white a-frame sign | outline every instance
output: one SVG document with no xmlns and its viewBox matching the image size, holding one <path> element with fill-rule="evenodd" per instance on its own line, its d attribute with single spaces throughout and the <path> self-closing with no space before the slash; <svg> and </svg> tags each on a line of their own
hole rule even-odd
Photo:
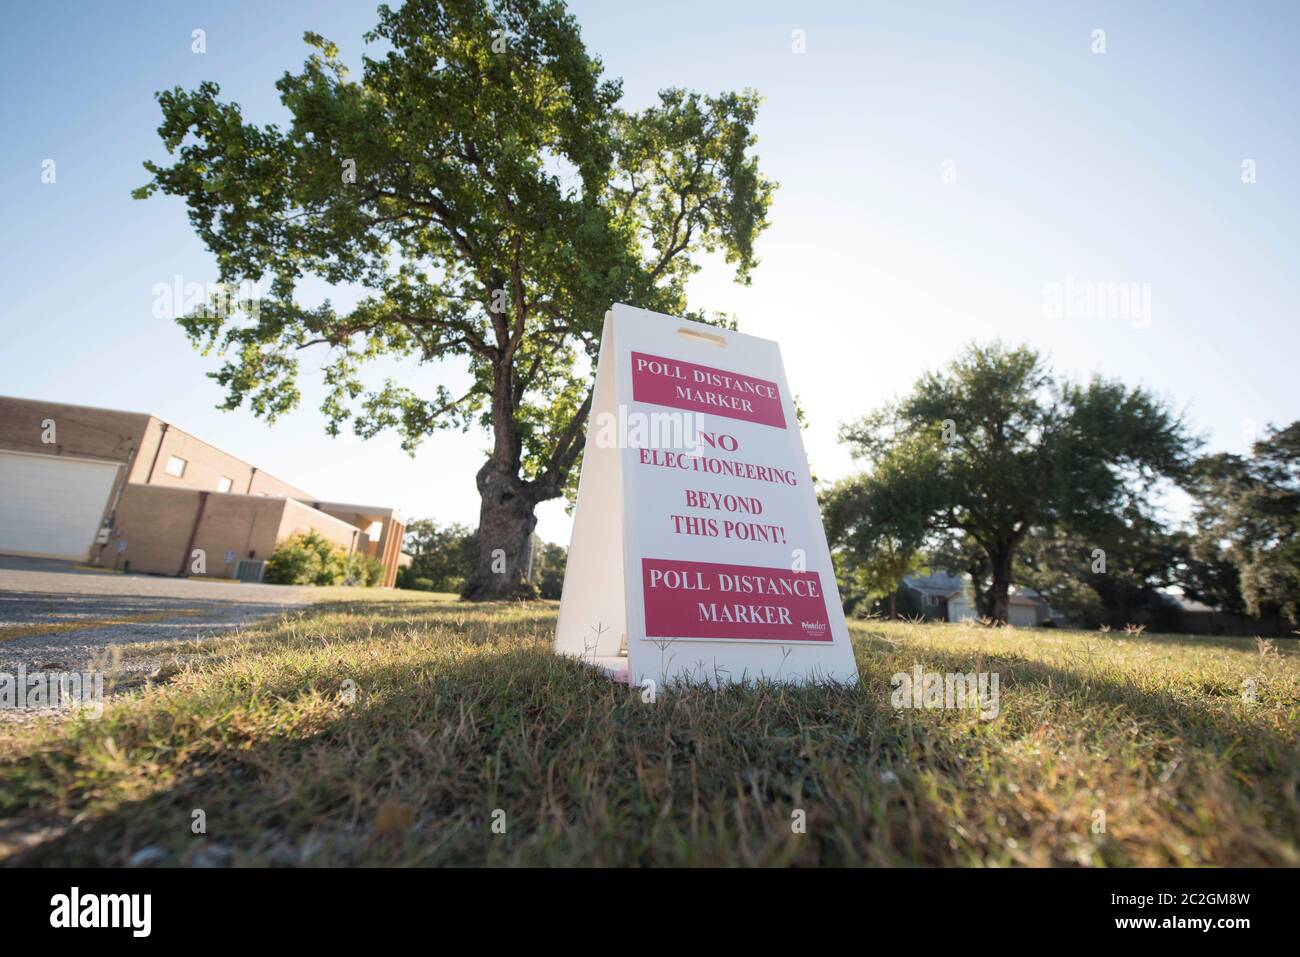
<svg viewBox="0 0 1300 957">
<path fill-rule="evenodd" d="M 639 687 L 652 680 L 657 688 L 677 679 L 715 683 L 744 680 L 857 682 L 857 672 L 798 424 L 777 343 L 619 304 L 606 315 L 555 644 L 557 651 L 592 663 Z"/>
</svg>

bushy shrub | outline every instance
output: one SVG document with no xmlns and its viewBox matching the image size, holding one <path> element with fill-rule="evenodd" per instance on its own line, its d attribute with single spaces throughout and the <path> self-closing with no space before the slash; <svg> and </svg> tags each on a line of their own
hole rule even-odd
<svg viewBox="0 0 1300 957">
<path fill-rule="evenodd" d="M 436 582 L 432 579 L 414 574 L 410 567 L 398 568 L 395 585 L 399 589 L 405 589 L 427 591 L 437 591 Z"/>
<path fill-rule="evenodd" d="M 536 583 L 539 598 L 560 600 L 562 592 L 567 559 L 567 550 L 562 546 L 543 542 L 540 538 L 534 535 L 533 579 Z"/>
<path fill-rule="evenodd" d="M 277 584 L 310 585 L 327 585 L 352 584 L 371 586 L 377 585 L 382 579 L 384 571 L 382 563 L 376 558 L 356 553 L 350 555 L 314 530 L 306 532 L 294 534 L 279 544 L 266 563 L 264 581 Z"/>
<path fill-rule="evenodd" d="M 403 550 L 413 557 L 411 566 L 399 572 L 398 587 L 441 592 L 459 592 L 468 572 L 472 568 L 477 550 L 476 534 L 460 524 L 440 525 L 429 518 L 411 522 L 407 527 Z M 429 583 L 427 587 L 414 583 L 422 581 Z"/>
<path fill-rule="evenodd" d="M 360 586 L 371 587 L 378 586 L 384 578 L 385 570 L 383 563 L 378 558 L 360 553 L 355 553 L 350 556 L 346 583 Z"/>
</svg>

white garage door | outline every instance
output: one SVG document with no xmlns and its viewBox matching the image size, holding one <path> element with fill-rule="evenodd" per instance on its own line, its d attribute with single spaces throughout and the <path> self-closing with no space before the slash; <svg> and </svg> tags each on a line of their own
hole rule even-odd
<svg viewBox="0 0 1300 957">
<path fill-rule="evenodd" d="M 66 457 L 0 452 L 0 553 L 35 555 L 83 561 L 87 558 L 120 466 L 116 464 Z"/>
</svg>

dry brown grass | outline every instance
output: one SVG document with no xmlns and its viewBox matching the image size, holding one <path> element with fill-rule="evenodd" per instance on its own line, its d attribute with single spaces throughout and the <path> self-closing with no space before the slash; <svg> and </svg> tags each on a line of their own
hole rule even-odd
<svg viewBox="0 0 1300 957">
<path fill-rule="evenodd" d="M 423 595 L 418 599 L 316 606 L 202 649 L 166 680 L 111 703 L 103 717 L 0 729 L 0 833 L 11 834 L 9 863 L 123 864 L 147 847 L 161 863 L 309 864 L 876 865 L 1300 865 L 1300 658 L 1292 641 L 1262 647 L 1250 640 L 870 622 L 852 626 L 862 680 L 859 688 L 758 686 L 674 691 L 653 704 L 550 652 L 554 604 L 476 606 Z M 997 672 L 1001 714 L 987 721 L 968 709 L 895 710 L 889 677 L 918 665 L 931 672 Z M 206 812 L 207 835 L 192 834 L 193 810 Z M 802 810 L 807 833 L 791 828 Z"/>
</svg>

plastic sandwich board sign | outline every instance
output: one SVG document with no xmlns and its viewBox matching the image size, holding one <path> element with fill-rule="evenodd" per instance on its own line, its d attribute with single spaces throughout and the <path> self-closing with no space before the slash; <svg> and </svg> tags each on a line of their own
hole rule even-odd
<svg viewBox="0 0 1300 957">
<path fill-rule="evenodd" d="M 744 680 L 857 682 L 857 672 L 809 469 L 777 343 L 620 304 L 606 314 L 555 643 L 555 651 L 588 661 L 635 686 L 662 686 L 677 680 L 718 684 Z"/>
</svg>

